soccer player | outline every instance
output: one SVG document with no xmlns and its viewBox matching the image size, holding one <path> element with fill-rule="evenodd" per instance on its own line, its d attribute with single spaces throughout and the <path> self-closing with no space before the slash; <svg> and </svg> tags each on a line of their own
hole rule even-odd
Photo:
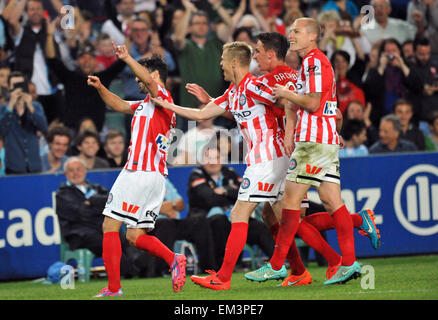
<svg viewBox="0 0 438 320">
<path fill-rule="evenodd" d="M 103 258 L 108 277 L 108 286 L 101 290 L 97 297 L 123 295 L 120 280 L 120 265 L 121 249 L 119 237 L 119 230 L 124 222 L 127 226 L 126 236 L 130 244 L 164 260 L 170 267 L 173 289 L 176 292 L 181 290 L 185 282 L 185 273 L 186 257 L 171 251 L 157 238 L 146 233 L 153 229 L 165 194 L 165 178 L 168 172 L 166 164 L 169 135 L 175 123 L 175 113 L 157 106 L 151 101 L 152 97 L 172 103 L 173 99 L 164 86 L 167 76 L 167 66 L 160 56 L 154 56 L 137 62 L 129 55 L 125 46 L 113 46 L 117 57 L 125 62 L 133 71 L 141 91 L 148 95 L 143 101 L 132 102 L 123 100 L 111 92 L 102 85 L 98 77 L 88 76 L 88 84 L 96 88 L 104 102 L 115 111 L 132 114 L 130 150 L 126 164 L 112 187 L 103 213 L 105 217 L 103 224 Z"/>
<path fill-rule="evenodd" d="M 239 191 L 238 198 L 231 212 L 232 227 L 227 242 L 222 266 L 218 272 L 210 271 L 210 275 L 205 277 L 191 276 L 192 281 L 204 287 L 216 290 L 230 290 L 231 278 L 236 262 L 246 242 L 248 229 L 248 218 L 259 203 L 269 201 L 275 206 L 280 205 L 279 196 L 282 185 L 285 181 L 284 173 L 287 169 L 289 161 L 283 146 L 284 131 L 278 123 L 277 118 L 272 109 L 275 100 L 272 94 L 272 89 L 250 74 L 249 69 L 252 51 L 251 47 L 243 42 L 232 42 L 224 45 L 221 60 L 221 64 L 224 74 L 224 80 L 232 82 L 223 95 L 209 102 L 201 109 L 184 108 L 165 101 L 154 100 L 154 102 L 186 118 L 199 121 L 216 117 L 230 111 L 238 124 L 242 135 L 248 147 L 248 152 L 245 159 L 247 165 Z M 283 279 L 287 274 L 286 270 L 283 265 Z"/>
<path fill-rule="evenodd" d="M 332 216 L 342 256 L 341 264 L 328 280 L 323 284 L 343 283 L 359 276 L 362 270 L 356 259 L 355 254 L 352 219 L 341 198 L 339 164 L 339 138 L 336 128 L 336 111 L 337 107 L 336 92 L 336 86 L 333 69 L 327 58 L 317 47 L 317 41 L 320 34 L 320 26 L 313 18 L 300 18 L 293 23 L 289 37 L 291 49 L 298 52 L 303 59 L 296 92 L 278 84 L 274 88 L 275 97 L 287 99 L 298 107 L 298 116 L 295 137 L 295 147 L 290 162 L 283 200 L 282 222 L 278 233 L 275 250 L 270 262 L 270 268 L 259 271 L 269 278 L 281 273 L 281 268 L 299 226 L 301 200 L 311 186 L 316 187 L 320 198 L 327 210 Z M 286 145 L 290 137 L 285 137 Z M 286 112 L 287 117 L 290 112 Z"/>
</svg>

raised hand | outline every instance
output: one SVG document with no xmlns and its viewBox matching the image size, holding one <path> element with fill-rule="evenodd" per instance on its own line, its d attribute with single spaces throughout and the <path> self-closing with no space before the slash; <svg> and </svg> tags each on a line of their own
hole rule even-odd
<svg viewBox="0 0 438 320">
<path fill-rule="evenodd" d="M 129 53 L 128 50 L 125 45 L 116 46 L 114 42 L 112 42 L 114 52 L 118 59 L 123 60 L 129 57 Z"/>
<path fill-rule="evenodd" d="M 189 83 L 185 86 L 188 92 L 196 97 L 202 104 L 206 104 L 210 102 L 211 98 L 208 94 L 202 87 L 197 84 L 191 83 Z"/>
</svg>

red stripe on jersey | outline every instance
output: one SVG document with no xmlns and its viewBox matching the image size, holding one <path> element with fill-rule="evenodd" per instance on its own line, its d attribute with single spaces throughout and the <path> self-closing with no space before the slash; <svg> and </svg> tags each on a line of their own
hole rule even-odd
<svg viewBox="0 0 438 320">
<path fill-rule="evenodd" d="M 252 123 L 256 134 L 256 137 L 257 141 L 255 141 L 255 146 L 254 153 L 255 163 L 261 163 L 262 161 L 260 151 L 260 142 L 262 141 L 262 137 L 263 133 L 262 132 L 259 118 L 258 117 L 254 119 L 253 119 Z"/>
<path fill-rule="evenodd" d="M 328 138 L 328 143 L 331 144 L 332 144 L 333 136 L 333 129 L 328 118 L 326 119 L 325 120 L 327 124 Z"/>
<path fill-rule="evenodd" d="M 310 139 L 311 134 L 312 118 L 310 114 L 308 112 L 306 115 L 307 119 L 306 136 L 306 141 L 309 141 Z"/>
<path fill-rule="evenodd" d="M 135 147 L 135 152 L 133 160 L 133 164 L 132 168 L 133 170 L 137 170 L 138 166 L 138 162 L 140 155 L 140 151 L 143 138 L 144 130 L 146 121 L 146 117 L 142 116 L 139 120 L 140 121 L 139 126 L 138 134 Z"/>
<path fill-rule="evenodd" d="M 324 119 L 320 117 L 317 117 L 317 131 L 316 142 L 318 143 L 322 143 L 323 133 L 323 122 L 326 119 L 322 120 Z"/>
</svg>

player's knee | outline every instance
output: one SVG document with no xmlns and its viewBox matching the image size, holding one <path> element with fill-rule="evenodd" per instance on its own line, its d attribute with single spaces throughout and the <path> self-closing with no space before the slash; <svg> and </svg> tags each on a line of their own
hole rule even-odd
<svg viewBox="0 0 438 320">
<path fill-rule="evenodd" d="M 135 246 L 136 244 L 136 242 L 138 238 L 138 234 L 133 232 L 129 232 L 131 231 L 129 229 L 126 234 L 126 238 L 130 244 L 130 245 Z"/>
<path fill-rule="evenodd" d="M 102 225 L 102 229 L 103 233 L 110 232 L 119 232 L 121 225 L 122 224 L 118 221 L 109 217 L 105 217 Z"/>
</svg>

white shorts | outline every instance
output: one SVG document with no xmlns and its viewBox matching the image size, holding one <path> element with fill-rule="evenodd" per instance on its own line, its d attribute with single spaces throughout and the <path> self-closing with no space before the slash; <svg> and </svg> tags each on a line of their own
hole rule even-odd
<svg viewBox="0 0 438 320">
<path fill-rule="evenodd" d="M 257 202 L 268 202 L 272 204 L 281 199 L 284 193 L 285 179 L 288 167 L 289 161 L 287 157 L 282 157 L 273 160 L 249 166 L 245 171 L 240 186 L 238 200 L 242 201 Z"/>
<path fill-rule="evenodd" d="M 340 184 L 339 157 L 339 145 L 332 145 L 309 142 L 296 142 L 294 151 L 291 157 L 287 175 L 287 180 L 303 184 L 308 184 L 317 188 L 318 188 L 321 182 L 325 181 Z"/>
<path fill-rule="evenodd" d="M 153 229 L 163 201 L 165 193 L 165 178 L 160 172 L 135 171 L 123 169 L 120 173 L 112 187 L 105 207 L 103 211 L 103 214 L 116 220 L 121 221 L 126 224 L 128 228 L 145 228 L 149 231 Z"/>
</svg>

